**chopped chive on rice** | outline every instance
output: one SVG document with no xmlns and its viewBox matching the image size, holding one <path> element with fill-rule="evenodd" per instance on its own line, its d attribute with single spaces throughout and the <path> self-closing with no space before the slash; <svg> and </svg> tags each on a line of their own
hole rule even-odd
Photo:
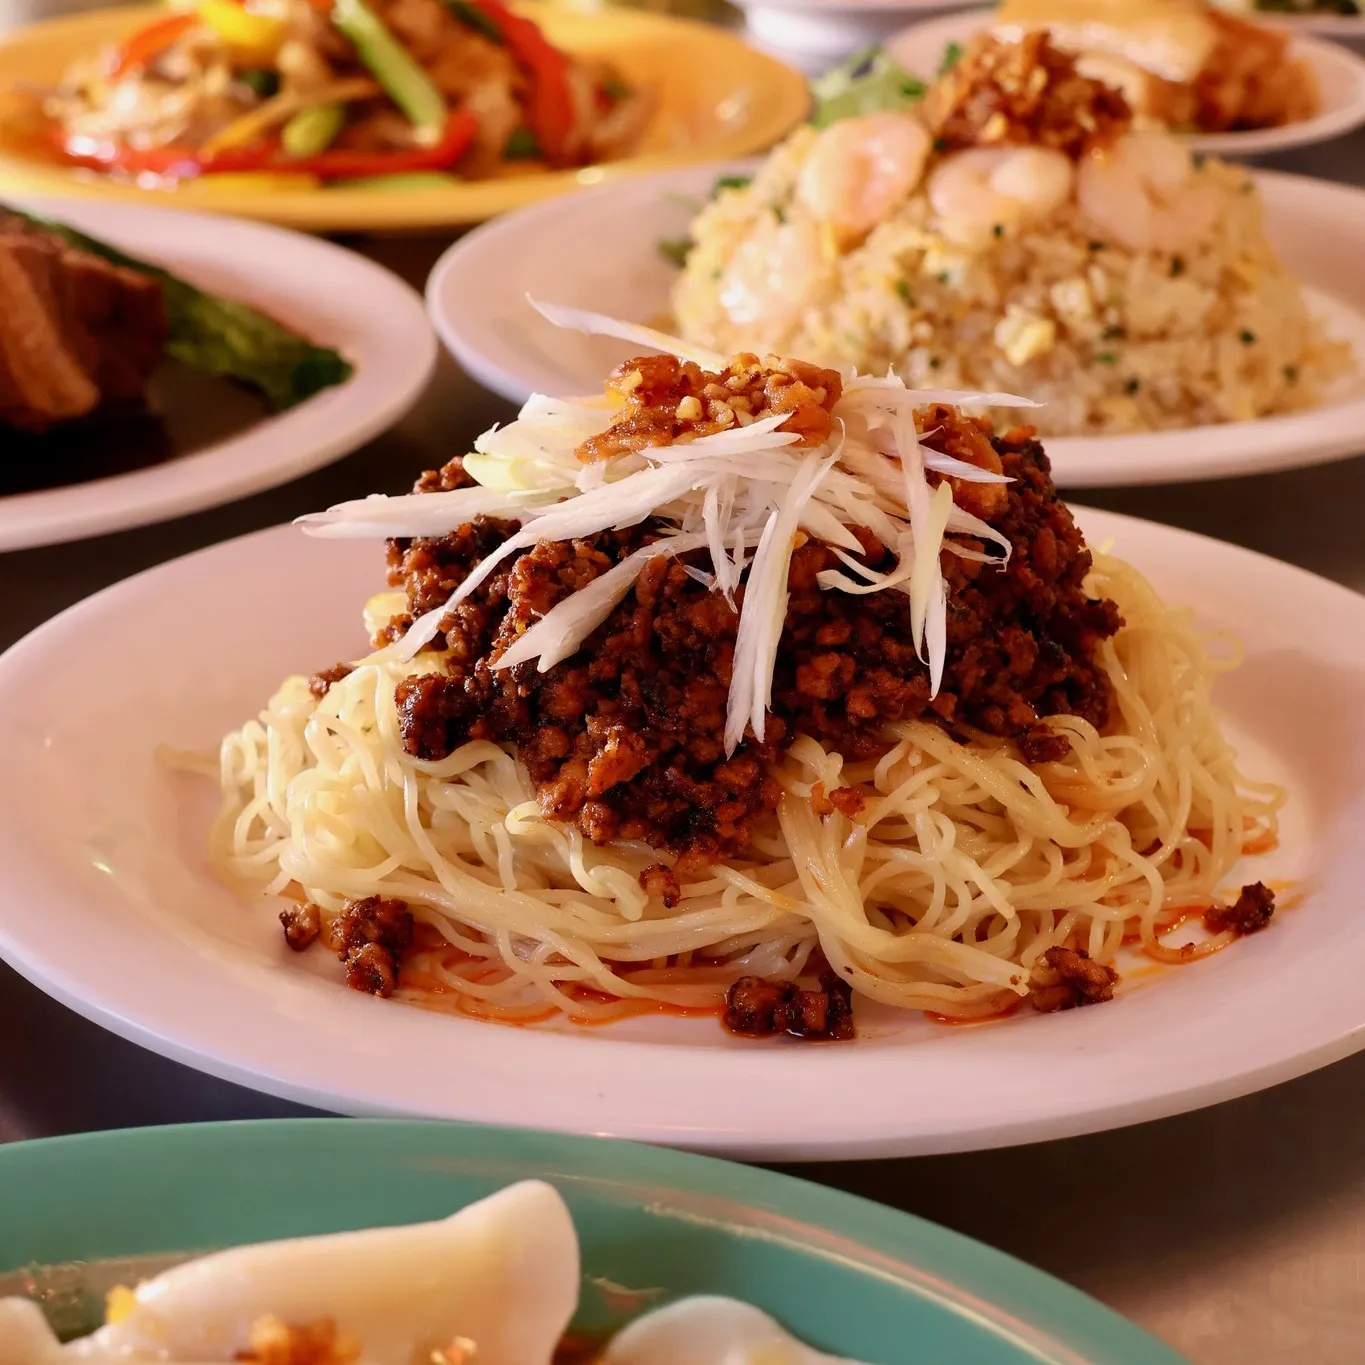
<svg viewBox="0 0 1365 1365">
<path fill-rule="evenodd" d="M 1256 334 L 1252 331 L 1248 329 L 1242 329 L 1239 333 L 1239 340 L 1245 345 L 1251 345 L 1255 343 L 1257 339 Z"/>
<path fill-rule="evenodd" d="M 672 264 L 680 268 L 685 267 L 694 244 L 690 237 L 662 238 L 657 245 L 659 253 Z"/>
<path fill-rule="evenodd" d="M 1110 351 L 1103 351 L 1096 354 L 1095 359 L 1097 363 L 1111 366 L 1116 364 L 1118 359 L 1117 353 Z"/>
<path fill-rule="evenodd" d="M 1140 382 L 1138 378 L 1134 377 L 1130 377 L 1125 386 L 1125 392 L 1130 395 L 1136 394 L 1140 388 Z"/>
<path fill-rule="evenodd" d="M 908 305 L 913 306 L 914 300 L 908 281 L 901 279 L 896 281 L 895 287 L 898 294 L 903 301 Z"/>
<path fill-rule="evenodd" d="M 945 47 L 937 69 L 936 76 L 942 77 L 952 70 L 960 61 L 964 53 L 963 45 L 956 41 L 950 41 Z"/>
<path fill-rule="evenodd" d="M 1105 327 L 1102 334 L 1102 339 L 1107 340 L 1111 340 L 1120 339 L 1126 337 L 1126 329 L 1123 325 L 1112 324 Z"/>
<path fill-rule="evenodd" d="M 1283 375 L 1285 380 L 1291 384 L 1297 383 L 1299 376 L 1298 368 L 1294 365 L 1285 365 L 1283 368 Z"/>
</svg>

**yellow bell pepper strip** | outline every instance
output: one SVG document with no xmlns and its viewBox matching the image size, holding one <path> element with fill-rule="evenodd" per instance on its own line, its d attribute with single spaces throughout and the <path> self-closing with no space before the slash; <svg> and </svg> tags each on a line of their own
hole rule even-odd
<svg viewBox="0 0 1365 1365">
<path fill-rule="evenodd" d="M 284 126 L 281 133 L 281 144 L 286 155 L 295 158 L 305 158 L 314 156 L 330 147 L 340 133 L 345 123 L 345 108 L 337 102 L 318 105 L 295 114 Z"/>
<path fill-rule="evenodd" d="M 194 13 L 177 13 L 155 22 L 135 32 L 114 51 L 109 69 L 110 79 L 117 80 L 135 70 L 149 65 L 186 33 L 196 26 L 198 19 Z"/>
<path fill-rule="evenodd" d="M 282 19 L 250 10 L 236 0 L 197 0 L 196 7 L 200 17 L 236 55 L 245 60 L 264 65 L 271 61 L 288 35 L 288 25 Z"/>
<path fill-rule="evenodd" d="M 246 147 L 262 140 L 268 132 L 313 107 L 326 104 L 343 105 L 349 101 L 372 98 L 380 93 L 380 85 L 366 77 L 350 77 L 304 92 L 282 92 L 252 109 L 207 139 L 198 149 L 203 156 L 212 157 L 229 150 Z"/>
<path fill-rule="evenodd" d="M 447 122 L 447 108 L 445 100 L 421 67 L 362 0 L 336 0 L 332 10 L 332 21 L 337 30 L 353 44 L 360 59 L 418 131 L 420 140 L 432 145 L 440 139 Z"/>
</svg>

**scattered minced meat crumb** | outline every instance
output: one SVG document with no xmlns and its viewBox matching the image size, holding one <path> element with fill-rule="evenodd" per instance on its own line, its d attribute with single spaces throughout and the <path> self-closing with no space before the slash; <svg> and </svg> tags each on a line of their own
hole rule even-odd
<svg viewBox="0 0 1365 1365">
<path fill-rule="evenodd" d="M 356 991 L 386 998 L 391 995 L 397 983 L 397 963 L 395 954 L 377 943 L 366 943 L 350 951 L 344 959 L 346 984 Z"/>
<path fill-rule="evenodd" d="M 650 447 L 682 443 L 782 412 L 790 414 L 779 429 L 799 434 L 798 446 L 817 446 L 829 439 L 833 421 L 830 411 L 843 393 L 839 372 L 796 361 L 769 358 L 765 363 L 748 353 L 735 356 L 723 372 L 707 372 L 696 364 L 665 356 L 638 357 L 616 368 L 605 389 L 623 403 L 608 429 L 579 445 L 578 458 L 590 463 Z"/>
<path fill-rule="evenodd" d="M 280 912 L 279 918 L 283 927 L 285 940 L 289 948 L 297 952 L 305 951 L 319 936 L 321 929 L 321 919 L 319 907 L 311 902 L 288 906 Z"/>
<path fill-rule="evenodd" d="M 681 898 L 681 889 L 678 877 L 673 869 L 664 864 L 653 864 L 642 871 L 639 876 L 640 884 L 647 894 L 659 897 L 667 909 L 676 908 Z"/>
<path fill-rule="evenodd" d="M 342 958 L 366 944 L 376 944 L 396 954 L 403 954 L 411 947 L 414 930 L 413 915 L 404 900 L 371 896 L 346 901 L 341 913 L 331 926 L 332 945 Z"/>
<path fill-rule="evenodd" d="M 1215 934 L 1230 930 L 1239 937 L 1262 930 L 1270 922 L 1275 910 L 1275 894 L 1260 881 L 1243 887 L 1235 902 L 1229 906 L 1212 906 L 1204 913 L 1203 922 L 1208 932 Z"/>
<path fill-rule="evenodd" d="M 1112 1000 L 1119 975 L 1112 967 L 1092 961 L 1085 950 L 1056 946 L 1045 950 L 1041 959 L 1054 981 L 1034 981 L 1030 983 L 1030 998 L 1033 1008 L 1040 1012 L 1053 1012 Z"/>
<path fill-rule="evenodd" d="M 313 696 L 320 700 L 326 696 L 332 685 L 342 680 L 353 671 L 353 665 L 345 663 L 339 663 L 314 675 L 309 680 L 309 689 Z"/>
<path fill-rule="evenodd" d="M 1075 58 L 1053 46 L 1043 31 L 1028 32 L 1017 42 L 1007 42 L 986 33 L 976 38 L 956 65 L 930 88 L 922 107 L 938 151 L 949 151 L 967 147 L 1012 145 L 1045 147 L 1076 158 L 1093 148 L 1110 145 L 1131 126 L 1132 112 L 1121 91 L 1078 73 Z"/>
<path fill-rule="evenodd" d="M 812 808 L 817 817 L 824 818 L 837 810 L 851 819 L 861 812 L 865 803 L 865 798 L 856 788 L 845 786 L 826 792 L 823 782 L 817 782 L 812 786 L 811 797 Z"/>
<path fill-rule="evenodd" d="M 355 990 L 384 997 L 390 996 L 396 985 L 401 961 L 413 944 L 414 918 L 405 901 L 374 895 L 347 901 L 340 915 L 328 926 L 324 940 L 345 965 L 347 984 Z M 286 921 L 285 932 L 289 941 L 290 926 Z"/>
<path fill-rule="evenodd" d="M 348 1334 L 339 1334 L 333 1321 L 325 1319 L 304 1326 L 290 1325 L 273 1316 L 266 1316 L 255 1321 L 249 1330 L 247 1350 L 236 1353 L 234 1359 L 239 1362 L 250 1362 L 254 1365 L 353 1365 L 361 1356 L 362 1342 Z"/>
<path fill-rule="evenodd" d="M 1027 426 L 995 434 L 989 424 L 938 405 L 919 416 L 934 445 L 953 456 L 1008 475 L 1010 484 L 954 483 L 954 500 L 1004 534 L 1013 548 L 1006 566 L 942 556 L 948 591 L 948 657 L 940 691 L 931 701 L 928 673 L 914 649 L 909 596 L 901 592 L 853 595 L 821 591 L 817 575 L 840 564 L 825 544 L 807 539 L 792 557 L 787 611 L 763 743 L 750 734 L 731 757 L 725 755 L 724 732 L 738 615 L 721 596 L 686 572 L 707 565 L 705 552 L 650 561 L 628 595 L 574 655 L 542 673 L 534 662 L 501 671 L 491 666 L 505 649 L 555 604 L 663 534 L 655 521 L 570 542 L 543 542 L 504 563 L 448 615 L 429 649 L 443 652 L 438 670 L 405 678 L 396 695 L 402 744 L 413 757 L 438 761 L 464 742 L 481 739 L 516 745 L 546 817 L 576 824 L 594 843 L 641 839 L 677 854 L 679 874 L 744 850 L 781 795 L 770 769 L 795 734 L 805 733 L 853 762 L 881 754 L 886 722 L 918 718 L 1014 739 L 1031 732 L 1044 716 L 1070 712 L 1103 730 L 1111 699 L 1096 647 L 1123 624 L 1115 603 L 1085 595 L 1091 556 L 1052 483 L 1047 458 Z M 405 589 L 406 608 L 375 642 L 400 636 L 414 618 L 443 605 L 475 565 L 519 529 L 514 523 L 481 517 L 444 536 L 389 542 L 390 584 Z M 613 425 L 613 440 L 675 439 L 680 389 L 694 384 L 686 365 L 668 356 L 630 362 L 618 372 L 649 372 L 634 389 L 660 402 L 635 409 L 636 426 Z M 776 396 L 798 387 L 807 392 L 791 411 L 815 434 L 839 376 L 792 378 Z M 863 561 L 875 571 L 888 568 L 894 554 L 863 529 Z M 419 481 L 419 490 L 459 486 L 464 471 L 456 461 Z"/>
<path fill-rule="evenodd" d="M 1026 763 L 1033 765 L 1062 759 L 1071 750 L 1071 741 L 1067 735 L 1044 724 L 1032 726 L 1018 737 L 1016 742 Z"/>
<path fill-rule="evenodd" d="M 723 1023 L 730 1032 L 754 1038 L 783 1032 L 798 1039 L 813 1041 L 851 1040 L 855 1035 L 851 986 L 828 967 L 820 971 L 816 988 L 806 989 L 795 982 L 773 981 L 754 976 L 741 977 L 727 991 Z"/>
<path fill-rule="evenodd" d="M 414 487 L 414 492 L 443 492 L 454 491 L 474 485 L 475 481 L 466 473 L 462 455 L 453 458 L 438 470 L 424 472 L 417 481 Z"/>
</svg>

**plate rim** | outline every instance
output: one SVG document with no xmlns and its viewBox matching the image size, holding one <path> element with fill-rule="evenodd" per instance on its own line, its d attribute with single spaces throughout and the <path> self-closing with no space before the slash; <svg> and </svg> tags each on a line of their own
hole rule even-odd
<svg viewBox="0 0 1365 1365">
<path fill-rule="evenodd" d="M 1364 391 L 1318 407 L 1246 422 L 1215 424 L 1168 431 L 1123 433 L 1109 436 L 1053 437 L 1046 442 L 1058 486 L 1067 490 L 1170 484 L 1243 477 L 1325 464 L 1365 454 L 1365 395 Z M 484 388 L 519 406 L 531 394 L 525 377 L 486 355 L 481 337 L 488 323 L 445 306 L 444 301 L 466 269 L 478 272 L 477 259 L 503 236 L 574 210 L 571 205 L 534 204 L 473 229 L 447 248 L 434 264 L 423 291 L 428 313 L 443 346 L 461 367 Z M 759 157 L 685 167 L 588 191 L 575 198 L 579 205 L 605 202 L 616 196 L 699 192 L 691 181 L 703 182 L 723 173 L 752 173 L 763 161 Z M 1250 168 L 1248 173 L 1262 189 L 1293 204 L 1304 215 L 1309 197 L 1354 204 L 1365 231 L 1365 188 L 1284 171 Z M 1195 449 L 1160 460 L 1141 452 L 1142 445 L 1155 441 L 1189 444 Z M 1244 439 L 1249 432 L 1274 433 L 1290 432 L 1248 453 Z M 1336 415 L 1328 435 L 1303 431 L 1334 411 Z M 1355 357 L 1360 376 L 1365 380 L 1365 353 Z M 1365 321 L 1365 310 L 1353 308 Z"/>
<path fill-rule="evenodd" d="M 961 0 L 732 0 L 736 7 L 747 13 L 756 10 L 779 12 L 827 13 L 847 18 L 851 21 L 876 15 L 894 14 L 897 10 L 909 14 L 925 12 L 944 13 L 965 7 Z"/>
<path fill-rule="evenodd" d="M 11 196 L 9 202 L 61 218 L 112 217 L 111 234 L 136 254 L 137 219 L 151 218 L 158 231 L 210 246 L 206 255 L 267 293 L 274 278 L 271 248 L 285 242 L 317 259 L 318 281 L 308 289 L 321 300 L 345 296 L 332 282 L 343 269 L 352 280 L 363 277 L 385 293 L 384 334 L 408 347 L 397 366 L 387 375 L 358 362 L 350 379 L 279 414 L 267 414 L 240 433 L 152 466 L 44 489 L 0 495 L 0 553 L 54 545 L 163 522 L 225 504 L 283 484 L 337 461 L 402 420 L 424 393 L 439 359 L 439 344 L 418 291 L 385 266 L 343 246 L 280 227 L 241 218 L 140 204 L 101 205 L 67 196 Z M 279 453 L 264 463 L 243 462 L 264 444 L 274 444 Z M 318 408 L 332 396 L 347 407 L 333 416 Z M 254 246 L 261 255 L 249 261 L 247 248 Z"/>
<path fill-rule="evenodd" d="M 345 1078 L 312 1058 L 303 1066 L 224 1034 L 220 1027 L 185 1022 L 185 1012 L 120 996 L 120 984 L 91 979 L 88 967 L 69 968 L 50 951 L 32 948 L 32 921 L 0 898 L 0 957 L 50 996 L 119 1036 L 213 1076 L 315 1107 L 363 1115 L 433 1115 L 465 1122 L 556 1124 L 562 1131 L 591 1132 L 762 1160 L 852 1159 L 967 1151 L 1082 1134 L 1190 1111 L 1291 1079 L 1365 1048 L 1365 1014 L 1339 1004 L 1311 1044 L 1296 1043 L 1283 1052 L 1211 1062 L 1207 1055 L 1191 1058 L 1176 1081 L 1144 1079 L 1140 1087 L 1058 1111 L 1056 1107 L 998 1118 L 965 1112 L 911 1124 L 898 1112 L 850 1133 L 841 1125 L 794 1137 L 779 1115 L 699 1122 L 661 1115 L 602 1128 L 606 1116 L 587 1107 L 562 1121 L 546 1097 L 509 1104 L 493 1075 L 526 1061 L 556 1071 L 561 1087 L 595 1074 L 602 1059 L 626 1064 L 632 1072 L 667 1055 L 685 1092 L 702 1069 L 714 1079 L 718 1057 L 744 1056 L 686 1042 L 669 1043 L 509 1029 L 499 1031 L 497 1068 L 486 1067 L 482 1095 L 437 1096 Z M 1249 564 L 1317 595 L 1317 613 L 1342 611 L 1365 623 L 1365 598 L 1340 584 L 1255 551 L 1143 519 L 1078 507 L 1088 537 L 1156 535 L 1153 557 L 1181 541 L 1197 553 L 1223 555 L 1230 574 Z M 118 594 L 135 600 L 149 578 L 189 561 L 250 555 L 256 541 L 298 533 L 283 525 L 192 552 L 124 580 L 50 619 L 0 657 L 0 696 L 11 672 L 26 669 L 30 652 L 83 627 L 88 615 L 100 615 Z M 844 1085 L 875 1081 L 879 1062 L 864 1052 L 838 1064 Z M 442 1018 L 452 1052 L 471 1058 L 465 1044 L 488 1024 Z M 12 886 L 22 889 L 27 871 L 13 833 L 0 826 L 0 852 L 8 852 Z M 790 1054 L 773 1054 L 766 1063 L 777 1091 L 792 1078 Z M 822 1079 L 827 1058 L 801 1062 L 801 1081 Z M 369 1007 L 372 1001 L 334 998 L 343 1011 Z M 396 1029 L 421 1031 L 423 1024 L 395 1019 Z M 205 979 L 218 991 L 223 984 L 212 970 Z M 594 1102 L 613 1104 L 604 1088 Z M 60 891 L 52 902 L 70 901 L 70 892 Z"/>
<path fill-rule="evenodd" d="M 760 112 L 739 133 L 728 133 L 701 147 L 621 159 L 584 168 L 531 176 L 471 182 L 454 187 L 388 194 L 361 190 L 275 190 L 233 195 L 233 215 L 312 232 L 372 232 L 435 230 L 475 223 L 590 186 L 613 183 L 704 160 L 747 155 L 773 145 L 805 116 L 810 100 L 805 77 L 785 62 L 745 42 L 737 33 L 695 20 L 637 10 L 612 9 L 600 17 L 554 6 L 544 0 L 516 0 L 517 6 L 545 23 L 579 24 L 595 16 L 625 35 L 689 35 L 710 40 L 711 58 L 722 48 L 755 78 L 762 72 Z M 95 178 L 81 179 L 69 170 L 0 150 L 0 195 L 63 197 L 99 203 L 144 205 L 213 213 L 221 201 L 191 189 L 178 199 L 176 191 L 144 190 Z M 0 51 L 40 36 L 108 25 L 112 14 L 157 13 L 155 0 L 142 2 L 54 17 L 0 34 Z"/>
<path fill-rule="evenodd" d="M 963 11 L 980 7 L 969 0 L 732 0 L 736 7 L 746 12 L 760 10 L 777 13 L 799 11 L 845 15 L 854 23 L 860 18 L 902 12 L 908 14 L 929 12 L 928 17 L 955 11 Z M 1268 27 L 1281 27 L 1295 33 L 1307 33 L 1341 37 L 1365 36 L 1365 14 L 1349 15 L 1307 12 L 1295 14 L 1270 11 L 1253 11 L 1252 20 Z"/>
<path fill-rule="evenodd" d="M 83 1132 L 0 1144 L 0 1193 L 22 1180 L 29 1186 L 68 1177 L 74 1162 L 115 1176 L 132 1164 L 205 1164 L 208 1158 L 298 1163 L 314 1158 L 320 1145 L 343 1163 L 380 1160 L 380 1173 L 397 1158 L 475 1158 L 485 1151 L 536 1169 L 545 1180 L 589 1179 L 607 1185 L 641 1181 L 663 1186 L 660 1203 L 678 1195 L 718 1199 L 759 1221 L 777 1216 L 788 1224 L 774 1234 L 803 1254 L 850 1263 L 860 1276 L 886 1279 L 944 1313 L 984 1312 L 998 1338 L 1010 1339 L 1006 1324 L 1015 1316 L 1003 1302 L 1028 1306 L 1021 1360 L 1036 1345 L 1054 1349 L 1037 1360 L 1055 1365 L 1183 1365 L 1184 1356 L 1092 1295 L 1004 1251 L 918 1215 L 791 1174 L 743 1166 L 722 1159 L 613 1139 L 421 1120 L 306 1117 L 216 1121 Z"/>
</svg>

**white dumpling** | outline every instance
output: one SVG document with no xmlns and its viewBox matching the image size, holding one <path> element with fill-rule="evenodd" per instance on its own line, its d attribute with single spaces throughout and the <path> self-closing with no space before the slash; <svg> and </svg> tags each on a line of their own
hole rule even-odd
<svg viewBox="0 0 1365 1365">
<path fill-rule="evenodd" d="M 62 1358 L 61 1348 L 40 1307 L 27 1299 L 8 1298 L 0 1300 L 0 1365 L 60 1365 Z"/>
<path fill-rule="evenodd" d="M 570 1215 L 557 1191 L 543 1182 L 524 1182 L 506 1189 L 442 1221 L 259 1244 L 216 1253 L 181 1265 L 139 1286 L 129 1314 L 65 1349 L 63 1365 L 100 1365 L 153 1359 L 170 1364 L 227 1362 L 246 1347 L 252 1323 L 267 1315 L 299 1327 L 327 1318 L 363 1343 L 362 1365 L 411 1365 L 463 1337 L 476 1345 L 479 1365 L 547 1365 L 575 1310 L 579 1283 L 578 1243 Z"/>
<path fill-rule="evenodd" d="M 853 1362 L 822 1354 L 803 1345 L 764 1312 L 748 1304 L 716 1295 L 685 1298 L 633 1321 L 612 1339 L 603 1357 L 602 1365 L 857 1365 Z"/>
</svg>

